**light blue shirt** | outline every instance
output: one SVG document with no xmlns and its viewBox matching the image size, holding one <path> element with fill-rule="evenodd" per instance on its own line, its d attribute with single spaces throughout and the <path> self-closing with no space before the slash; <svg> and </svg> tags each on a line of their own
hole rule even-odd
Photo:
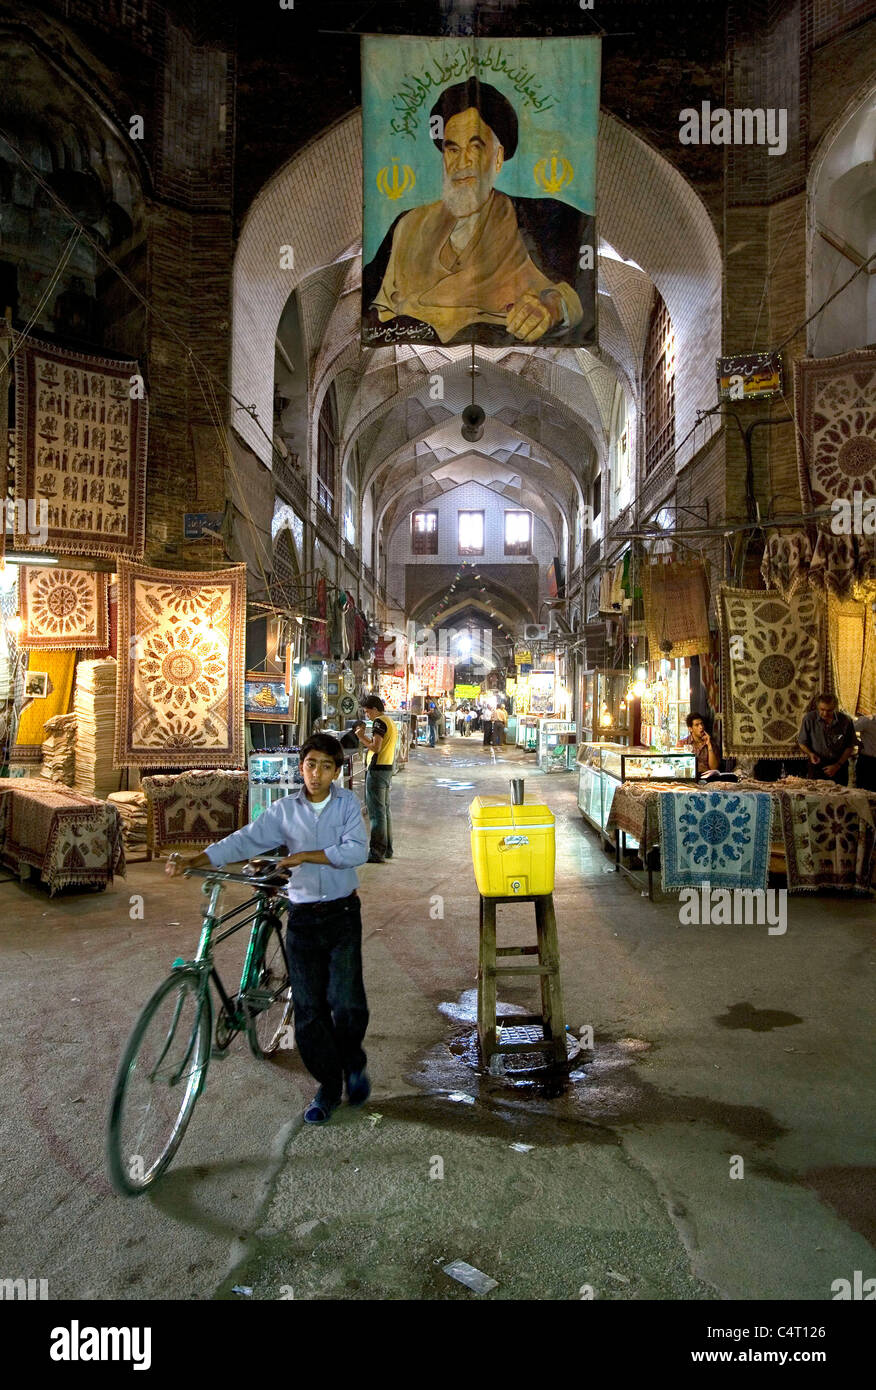
<svg viewBox="0 0 876 1390">
<path fill-rule="evenodd" d="M 206 848 L 205 852 L 214 868 L 249 859 L 283 845 L 289 854 L 310 850 L 323 850 L 333 866 L 305 863 L 293 870 L 287 894 L 292 903 L 324 902 L 347 897 L 359 886 L 355 866 L 364 863 L 369 855 L 368 838 L 358 798 L 351 790 L 339 787 L 334 781 L 330 789 L 328 806 L 317 816 L 303 789 L 277 800 L 252 823 Z"/>
</svg>

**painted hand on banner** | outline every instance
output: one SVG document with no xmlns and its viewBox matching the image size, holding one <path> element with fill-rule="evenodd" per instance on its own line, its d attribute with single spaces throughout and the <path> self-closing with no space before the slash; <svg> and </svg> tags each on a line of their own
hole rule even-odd
<svg viewBox="0 0 876 1390">
<path fill-rule="evenodd" d="M 509 309 L 506 316 L 506 328 L 511 334 L 525 342 L 535 342 L 562 320 L 562 303 L 561 296 L 555 292 L 549 292 L 543 298 L 528 290 Z"/>
</svg>

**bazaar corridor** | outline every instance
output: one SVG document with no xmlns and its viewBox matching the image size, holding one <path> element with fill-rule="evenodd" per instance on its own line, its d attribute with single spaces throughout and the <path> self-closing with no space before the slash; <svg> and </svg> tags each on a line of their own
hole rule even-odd
<svg viewBox="0 0 876 1390">
<path fill-rule="evenodd" d="M 103 1155 L 105 1108 L 119 1052 L 139 1009 L 174 959 L 195 949 L 200 898 L 195 882 L 166 879 L 161 861 L 135 863 L 101 895 L 65 894 L 51 900 L 35 885 L 0 884 L 0 960 L 6 1036 L 3 1235 L 8 1265 L 46 1275 L 54 1298 L 226 1299 L 242 1287 L 263 1299 L 467 1299 L 472 1294 L 446 1276 L 441 1265 L 461 1258 L 499 1282 L 492 1299 L 580 1299 L 585 1285 L 605 1299 L 826 1299 L 833 1279 L 871 1264 L 875 1214 L 864 1195 L 873 1171 L 874 1095 L 872 905 L 851 898 L 791 897 L 783 936 L 756 925 L 681 925 L 675 895 L 651 904 L 622 876 L 576 809 L 577 774 L 544 776 L 520 750 L 452 736 L 434 748 L 416 747 L 394 786 L 395 859 L 360 870 L 370 1028 L 366 1041 L 374 1091 L 363 1111 L 342 1108 L 327 1127 L 304 1126 L 300 1114 L 313 1086 L 294 1049 L 256 1063 L 240 1037 L 210 1069 L 208 1084 L 172 1169 L 154 1189 L 134 1203 L 111 1194 Z M 557 819 L 556 907 L 567 1022 L 574 1033 L 593 1027 L 594 1048 L 580 1053 L 560 1096 L 528 1081 L 482 1075 L 472 1067 L 478 925 L 467 810 L 474 795 L 505 795 L 509 775 L 525 776 L 527 800 L 545 800 Z M 530 939 L 528 908 L 499 908 L 499 942 Z M 505 1011 L 532 1007 L 529 986 L 499 991 Z M 143 918 L 131 916 L 139 893 Z"/>
</svg>

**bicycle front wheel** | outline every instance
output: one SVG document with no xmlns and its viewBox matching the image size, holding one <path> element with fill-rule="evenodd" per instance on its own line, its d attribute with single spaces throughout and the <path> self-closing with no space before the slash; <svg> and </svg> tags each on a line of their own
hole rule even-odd
<svg viewBox="0 0 876 1390">
<path fill-rule="evenodd" d="M 262 943 L 253 962 L 251 978 L 253 982 L 241 997 L 247 1016 L 247 1031 L 251 1049 L 254 1055 L 259 1058 L 272 1055 L 285 1039 L 291 1036 L 290 1029 L 293 1007 L 287 963 L 282 941 L 282 926 L 279 919 L 270 919 L 263 927 Z"/>
<path fill-rule="evenodd" d="M 211 1051 L 212 1007 L 208 983 L 195 969 L 177 970 L 163 982 L 147 1004 L 130 1037 L 117 1072 L 109 1114 L 107 1152 L 111 1184 L 121 1195 L 136 1196 L 148 1189 L 166 1169 L 179 1146 L 205 1080 Z"/>
</svg>

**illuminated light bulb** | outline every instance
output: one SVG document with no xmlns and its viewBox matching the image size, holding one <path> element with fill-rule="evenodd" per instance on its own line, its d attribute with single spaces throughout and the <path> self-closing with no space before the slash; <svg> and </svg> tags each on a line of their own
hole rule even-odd
<svg viewBox="0 0 876 1390">
<path fill-rule="evenodd" d="M 312 672 L 310 668 L 306 666 L 300 668 L 297 674 L 296 679 L 299 685 L 304 686 L 309 686 L 312 680 Z"/>
<path fill-rule="evenodd" d="M 647 678 L 647 669 L 645 665 L 639 665 L 636 669 L 636 680 L 640 682 L 645 682 Z"/>
<path fill-rule="evenodd" d="M 637 680 L 634 684 L 633 688 L 634 694 L 637 698 L 641 698 L 644 694 L 646 689 L 646 682 L 643 680 Z"/>
</svg>

